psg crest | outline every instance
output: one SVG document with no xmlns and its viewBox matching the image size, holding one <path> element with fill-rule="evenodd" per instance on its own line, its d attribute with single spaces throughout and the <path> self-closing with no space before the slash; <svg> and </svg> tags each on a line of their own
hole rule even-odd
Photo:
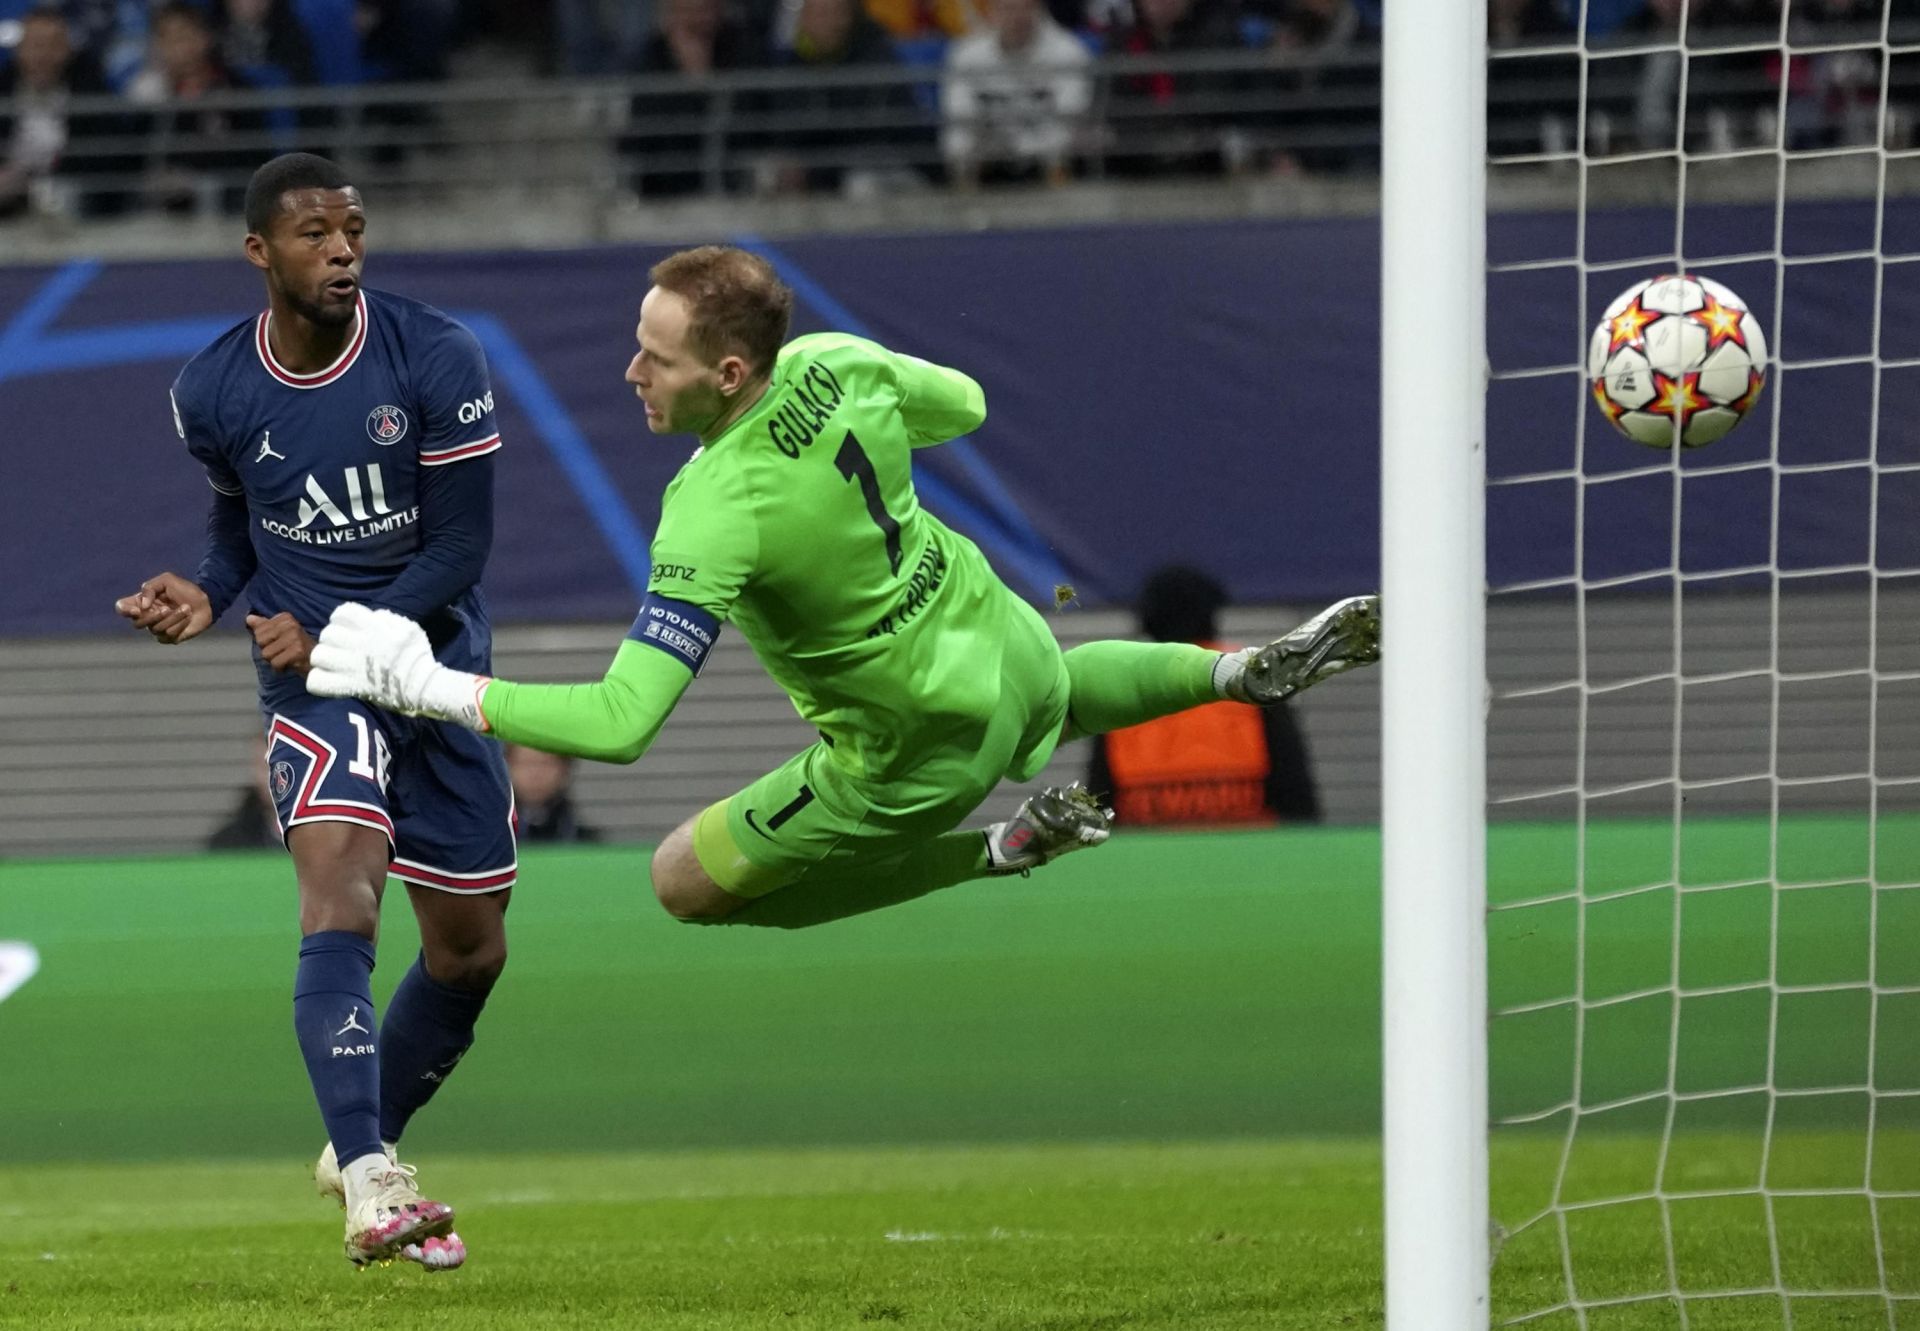
<svg viewBox="0 0 1920 1331">
<path fill-rule="evenodd" d="M 293 766 L 288 762 L 283 760 L 273 763 L 270 772 L 270 782 L 273 796 L 276 801 L 285 799 L 292 788 L 294 777 Z"/>
<path fill-rule="evenodd" d="M 392 445 L 404 437 L 408 427 L 408 419 L 405 412 L 396 406 L 382 405 L 370 412 L 367 419 L 367 429 L 369 436 L 375 443 L 383 446 Z"/>
</svg>

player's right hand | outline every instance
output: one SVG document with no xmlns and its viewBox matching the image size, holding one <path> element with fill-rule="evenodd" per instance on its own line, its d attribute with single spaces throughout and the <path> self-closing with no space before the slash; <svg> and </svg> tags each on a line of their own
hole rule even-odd
<svg viewBox="0 0 1920 1331">
<path fill-rule="evenodd" d="M 164 644 L 173 645 L 187 641 L 209 628 L 214 618 L 208 597 L 198 585 L 171 572 L 163 572 L 144 582 L 135 594 L 120 598 L 115 603 L 116 612 Z"/>
<path fill-rule="evenodd" d="M 249 614 L 245 618 L 246 627 L 250 630 L 266 664 L 277 672 L 296 671 L 303 674 L 308 671 L 314 641 L 290 613 L 283 611 L 271 617 Z"/>
</svg>

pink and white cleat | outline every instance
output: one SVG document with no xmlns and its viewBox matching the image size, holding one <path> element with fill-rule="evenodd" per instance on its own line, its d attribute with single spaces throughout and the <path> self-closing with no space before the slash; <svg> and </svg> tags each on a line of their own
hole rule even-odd
<svg viewBox="0 0 1920 1331">
<path fill-rule="evenodd" d="M 329 1142 L 314 1170 L 317 1191 L 338 1201 L 348 1212 L 345 1243 L 347 1256 L 358 1268 L 398 1259 L 413 1262 L 430 1271 L 453 1270 L 465 1263 L 466 1245 L 452 1229 L 453 1213 L 451 1206 L 422 1197 L 414 1180 L 415 1169 L 393 1160 L 390 1145 L 383 1158 L 370 1159 L 367 1169 L 341 1170 Z M 361 1178 L 358 1205 L 348 1205 L 348 1195 L 355 1187 L 343 1173 Z"/>
<path fill-rule="evenodd" d="M 404 1245 L 398 1255 L 401 1259 L 415 1263 L 429 1271 L 453 1270 L 464 1264 L 467 1254 L 465 1244 L 456 1233 L 449 1231 L 446 1235 L 426 1238 L 422 1243 Z"/>
<path fill-rule="evenodd" d="M 450 1230 L 443 1236 L 436 1236 L 402 1246 L 393 1256 L 401 1260 L 412 1262 L 429 1271 L 455 1270 L 464 1264 L 467 1254 L 465 1244 L 456 1233 Z M 313 1168 L 316 1191 L 346 1208 L 346 1184 L 339 1167 L 333 1146 L 328 1142 Z M 396 1162 L 393 1143 L 382 1143 L 390 1165 L 411 1180 L 414 1168 Z"/>
</svg>

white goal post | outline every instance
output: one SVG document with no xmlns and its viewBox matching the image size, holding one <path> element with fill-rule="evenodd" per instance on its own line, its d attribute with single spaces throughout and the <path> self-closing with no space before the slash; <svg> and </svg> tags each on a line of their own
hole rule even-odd
<svg viewBox="0 0 1920 1331">
<path fill-rule="evenodd" d="M 1390 4 L 1385 27 L 1382 212 L 1383 994 L 1386 1305 L 1388 1331 L 1755 1331 L 1920 1326 L 1920 134 L 1920 9 L 1905 0 L 1653 0 L 1643 15 L 1583 0 L 1571 32 L 1524 42 L 1512 6 L 1489 52 L 1486 0 Z M 1634 345 L 1615 293 L 1667 272 L 1714 278 L 1765 328 L 1765 393 L 1733 435 L 1704 449 L 1649 451 L 1617 435 L 1586 397 L 1594 365 Z M 1698 410 L 1704 336 L 1646 410 L 1683 422 Z M 1721 296 L 1674 316 L 1722 317 Z"/>
<path fill-rule="evenodd" d="M 1416 0 L 1387 6 L 1383 36 L 1382 202 L 1383 990 L 1386 1309 L 1389 1331 L 1485 1331 L 1489 1321 L 1485 915 L 1485 351 L 1486 0 Z"/>
</svg>

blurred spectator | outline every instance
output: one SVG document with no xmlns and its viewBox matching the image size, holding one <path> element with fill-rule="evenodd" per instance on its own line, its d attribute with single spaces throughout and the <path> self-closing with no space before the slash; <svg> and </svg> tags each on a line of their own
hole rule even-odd
<svg viewBox="0 0 1920 1331">
<path fill-rule="evenodd" d="M 1704 0 L 1651 0 L 1639 23 L 1644 40 L 1676 43 L 1670 48 L 1653 51 L 1643 57 L 1634 113 L 1634 125 L 1639 148 L 1644 151 L 1672 151 L 1678 146 L 1679 96 L 1684 61 L 1678 44 L 1684 14 L 1690 20 L 1702 12 Z"/>
<path fill-rule="evenodd" d="M 946 62 L 947 76 L 942 85 L 942 148 L 952 180 L 965 186 L 987 180 L 1040 178 L 1057 185 L 1068 179 L 1069 159 L 1091 100 L 1090 53 L 1080 41 L 1057 24 L 1039 0 L 992 0 L 993 28 L 951 44 Z"/>
<path fill-rule="evenodd" d="M 1786 68 L 1785 146 L 1789 151 L 1872 145 L 1879 131 L 1880 53 L 1878 47 L 1882 0 L 1817 0 L 1792 6 L 1787 31 L 1788 46 L 1831 45 L 1854 38 L 1862 43 L 1859 47 L 1821 50 L 1795 56 Z M 1902 143 L 1910 136 L 1911 118 L 1896 100 L 1887 107 L 1889 147 Z M 1777 96 L 1770 95 L 1759 109 L 1757 139 L 1770 146 L 1777 135 Z M 1766 58 L 1767 79 L 1777 90 L 1782 78 L 1782 57 L 1777 51 Z"/>
<path fill-rule="evenodd" d="M 156 143 L 145 188 L 148 199 L 171 212 L 236 210 L 244 190 L 244 176 L 268 150 L 258 136 L 266 130 L 267 116 L 256 110 L 210 109 L 191 105 L 209 95 L 248 86 L 222 63 L 208 16 L 195 5 L 176 0 L 153 11 L 148 62 L 128 88 L 128 98 L 138 104 L 170 107 L 148 118 Z"/>
<path fill-rule="evenodd" d="M 236 850 L 278 848 L 283 844 L 272 794 L 264 744 L 255 739 L 252 781 L 239 793 L 238 803 L 229 818 L 211 834 L 206 844 L 208 850 Z"/>
<path fill-rule="evenodd" d="M 1113 142 L 1109 170 L 1122 175 L 1216 172 L 1245 165 L 1245 135 L 1213 113 L 1183 110 L 1181 104 L 1235 87 L 1233 76 L 1159 71 L 1117 77 L 1112 87 Z M 1193 51 L 1234 49 L 1241 45 L 1235 23 L 1223 0 L 1136 0 L 1133 21 L 1109 34 L 1107 50 L 1114 55 L 1162 55 Z"/>
<path fill-rule="evenodd" d="M 1313 133 L 1345 125 L 1354 140 L 1366 142 L 1377 138 L 1377 69 L 1369 64 L 1340 63 L 1335 59 L 1358 42 L 1362 24 L 1352 0 L 1285 0 L 1263 34 L 1268 49 L 1287 60 L 1277 79 L 1280 87 L 1299 109 L 1252 117 L 1249 123 L 1293 137 L 1298 145 L 1273 149 L 1262 156 L 1267 169 L 1280 173 L 1336 171 L 1353 165 L 1353 149 L 1312 144 Z M 1338 97 L 1342 90 L 1361 93 L 1359 97 Z"/>
<path fill-rule="evenodd" d="M 1268 824 L 1278 821 L 1319 821 L 1320 809 L 1305 741 L 1287 705 L 1259 708 L 1222 701 L 1095 737 L 1086 781 L 1093 790 L 1109 796 L 1121 827 L 1176 824 Z M 1224 589 L 1214 579 L 1192 568 L 1171 566 L 1155 571 L 1144 584 L 1136 609 L 1140 631 L 1157 642 L 1193 642 L 1225 650 L 1218 633 L 1218 612 L 1228 603 Z"/>
<path fill-rule="evenodd" d="M 1529 41 L 1553 38 L 1568 39 L 1571 35 L 1571 25 L 1558 6 L 1558 0 L 1488 0 L 1489 44 L 1498 47 L 1510 47 Z"/>
<path fill-rule="evenodd" d="M 652 198 L 698 193 L 706 183 L 701 164 L 710 95 L 696 88 L 678 91 L 638 93 L 630 102 L 630 134 L 622 141 L 622 152 L 639 161 L 634 183 L 637 193 Z M 754 67 L 764 63 L 764 49 L 748 29 L 725 13 L 721 0 L 660 0 L 659 26 L 649 38 L 638 60 L 638 73 L 698 77 L 717 71 Z"/>
<path fill-rule="evenodd" d="M 1635 40 L 1633 30 L 1644 25 L 1648 0 L 1583 0 L 1568 5 L 1568 15 L 1584 11 L 1586 34 L 1589 43 L 1603 43 L 1610 38 L 1629 41 Z M 1570 16 L 1567 26 L 1570 30 L 1577 25 Z"/>
<path fill-rule="evenodd" d="M 155 6 L 152 12 L 147 49 L 143 63 L 125 89 L 127 97 L 141 104 L 155 104 L 173 100 L 187 100 L 231 86 L 230 74 L 220 60 L 206 12 L 185 0 Z"/>
<path fill-rule="evenodd" d="M 1578 86 L 1579 65 L 1577 56 L 1492 59 L 1487 65 L 1489 149 L 1495 155 L 1569 151 L 1574 130 L 1565 89 Z M 1502 48 L 1553 43 L 1564 45 L 1572 42 L 1572 26 L 1559 7 L 1559 0 L 1488 0 L 1488 33 L 1490 47 Z M 1603 109 L 1590 107 L 1594 115 L 1605 116 Z"/>
<path fill-rule="evenodd" d="M 347 0 L 352 6 L 352 27 L 358 35 L 358 51 L 334 51 L 330 62 L 344 71 L 350 67 L 358 81 L 415 83 L 442 81 L 448 76 L 453 27 L 458 14 L 458 0 Z M 366 157 L 384 167 L 402 162 L 409 149 L 406 141 L 432 128 L 438 115 L 429 102 L 381 102 L 366 106 L 357 114 L 373 140 Z"/>
<path fill-rule="evenodd" d="M 515 744 L 507 744 L 505 756 L 513 790 L 518 823 L 518 837 L 521 842 L 599 842 L 600 831 L 580 822 L 571 795 L 575 760 Z"/>
<path fill-rule="evenodd" d="M 30 208 L 49 213 L 110 211 L 119 197 L 78 194 L 86 176 L 138 168 L 125 161 L 88 153 L 89 142 L 129 131 L 121 118 L 110 113 L 72 114 L 68 108 L 69 98 L 109 96 L 110 91 L 93 57 L 73 49 L 68 23 L 56 6 L 33 9 L 25 16 L 13 60 L 0 69 L 0 217 L 13 216 Z"/>
<path fill-rule="evenodd" d="M 1097 35 L 1092 32 L 1093 25 L 1087 0 L 1046 0 L 1046 6 L 1051 17 L 1063 28 L 1078 35 L 1084 33 L 1088 41 L 1094 40 Z"/>
<path fill-rule="evenodd" d="M 751 67 L 765 62 L 764 47 L 745 26 L 727 14 L 721 0 L 663 0 L 659 23 L 643 48 L 637 67 L 640 72 L 702 75 L 718 70 Z"/>
<path fill-rule="evenodd" d="M 1746 48 L 1734 54 L 1715 54 L 1709 63 L 1695 63 L 1689 94 L 1689 147 L 1719 152 L 1758 144 L 1772 145 L 1774 128 L 1778 125 L 1777 62 L 1756 41 L 1777 41 L 1781 30 L 1780 0 L 1707 0 L 1706 6 L 1689 17 L 1689 30 L 1712 28 L 1745 30 L 1722 38 L 1707 37 L 1709 45 L 1732 39 Z M 1699 79 L 1705 73 L 1715 85 L 1710 95 L 1703 92 Z"/>
<path fill-rule="evenodd" d="M 865 12 L 895 38 L 904 41 L 928 38 L 957 38 L 980 32 L 989 22 L 990 0 L 864 0 Z"/>
<path fill-rule="evenodd" d="M 606 75 L 643 65 L 658 5 L 670 6 L 672 0 L 556 0 L 555 13 L 560 68 L 564 73 L 576 76 Z M 659 20 L 663 27 L 667 20 L 663 13 Z"/>
<path fill-rule="evenodd" d="M 293 11 L 291 0 L 218 0 L 218 52 L 223 63 L 255 86 L 307 85 L 314 80 L 311 47 L 305 31 Z"/>
<path fill-rule="evenodd" d="M 902 83 L 804 85 L 777 89 L 741 100 L 769 127 L 763 142 L 772 150 L 759 167 L 757 185 L 765 192 L 790 193 L 806 190 L 839 190 L 866 195 L 905 181 L 911 174 L 900 159 L 932 139 L 932 128 L 914 98 L 910 85 Z M 790 47 L 775 52 L 773 63 L 803 70 L 899 66 L 887 34 L 851 0 L 800 0 Z"/>
<path fill-rule="evenodd" d="M 1154 54 L 1178 51 L 1232 49 L 1241 45 L 1232 15 L 1225 5 L 1211 0 L 1134 0 L 1132 19 L 1109 35 L 1108 50 L 1120 54 Z M 1141 88 L 1142 95 L 1170 95 L 1173 89 L 1157 83 Z M 1169 76 L 1144 76 L 1150 81 Z"/>
<path fill-rule="evenodd" d="M 111 89 L 123 90 L 145 59 L 148 37 L 150 0 L 53 0 L 44 7 L 57 8 L 66 16 L 73 48 L 88 57 L 98 66 Z"/>
<path fill-rule="evenodd" d="M 1291 0 L 1273 22 L 1269 45 L 1278 50 L 1300 52 L 1330 52 L 1353 45 L 1360 28 L 1359 16 L 1350 0 Z"/>
<path fill-rule="evenodd" d="M 447 77 L 453 30 L 458 14 L 458 0 L 355 0 L 354 25 L 359 34 L 366 77 L 376 80 L 402 82 L 441 81 Z"/>
</svg>

